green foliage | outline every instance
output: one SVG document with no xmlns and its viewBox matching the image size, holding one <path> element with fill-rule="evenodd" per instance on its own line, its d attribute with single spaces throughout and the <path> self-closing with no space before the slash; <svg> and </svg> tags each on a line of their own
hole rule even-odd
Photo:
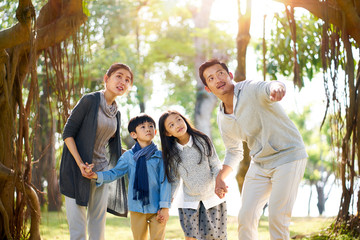
<svg viewBox="0 0 360 240">
<path fill-rule="evenodd" d="M 0 30 L 2 30 L 10 27 L 14 25 L 18 22 L 15 15 L 15 12 L 17 8 L 18 4 L 18 0 L 8 0 L 6 1 L 1 1 L 0 4 Z"/>
<path fill-rule="evenodd" d="M 307 126 L 309 125 L 310 113 L 311 113 L 310 106 L 304 107 L 303 113 L 299 114 L 293 112 L 289 113 L 289 116 L 295 124 L 299 130 L 303 138 L 309 156 L 308 158 L 308 162 L 304 177 L 306 179 L 313 184 L 322 180 L 324 171 L 328 175 L 334 172 L 333 164 L 335 157 L 333 153 L 330 148 L 330 138 L 329 123 L 327 120 L 321 130 L 318 128 Z"/>
<path fill-rule="evenodd" d="M 19 0 L 3 0 L 5 1 L 0 1 L 0 31 L 11 27 L 15 25 L 18 21 L 16 18 L 16 10 L 18 6 L 19 2 Z M 35 9 L 35 10 L 37 16 L 40 10 L 46 2 L 45 0 L 33 0 L 31 1 Z"/>
<path fill-rule="evenodd" d="M 320 72 L 321 66 L 321 51 L 320 47 L 321 41 L 321 21 L 319 20 L 309 13 L 296 17 L 296 41 L 297 55 L 296 57 L 299 64 L 301 78 L 306 77 L 311 81 L 316 73 Z M 267 72 L 271 77 L 271 79 L 277 79 L 277 75 L 280 74 L 284 76 L 289 76 L 293 74 L 294 63 L 293 56 L 294 58 L 293 50 L 294 44 L 291 38 L 291 34 L 287 17 L 285 13 L 275 14 L 272 25 L 274 26 L 272 30 L 270 39 L 266 39 L 267 43 L 267 49 L 266 56 L 267 64 L 266 68 Z M 260 41 L 255 47 L 255 51 L 262 52 L 262 45 Z M 258 70 L 262 69 L 262 60 L 258 59 Z"/>
<path fill-rule="evenodd" d="M 168 95 L 164 97 L 164 106 L 177 105 L 184 107 L 189 116 L 193 115 L 196 98 L 196 77 L 197 71 L 194 67 L 195 50 L 193 41 L 195 36 L 201 36 L 207 39 L 208 44 L 204 49 L 210 57 L 215 49 L 220 52 L 234 54 L 234 43 L 232 37 L 221 29 L 221 22 L 211 22 L 209 28 L 203 30 L 195 29 L 192 14 L 186 4 L 179 3 L 171 0 L 165 1 L 156 0 L 142 6 L 139 1 L 103 2 L 89 1 L 89 10 L 91 14 L 87 27 L 89 31 L 90 39 L 88 48 L 92 53 L 86 52 L 87 56 L 84 69 L 84 78 L 88 80 L 85 84 L 87 89 L 97 89 L 108 66 L 114 62 L 125 62 L 133 69 L 135 76 L 133 91 L 137 92 L 128 103 L 132 105 L 133 109 L 137 105 L 144 104 L 154 96 L 152 91 L 160 86 L 168 90 Z"/>
</svg>

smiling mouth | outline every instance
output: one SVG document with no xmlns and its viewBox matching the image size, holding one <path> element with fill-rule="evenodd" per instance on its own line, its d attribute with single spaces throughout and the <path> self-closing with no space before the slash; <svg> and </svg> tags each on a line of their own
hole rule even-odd
<svg viewBox="0 0 360 240">
<path fill-rule="evenodd" d="M 125 89 L 122 87 L 118 87 L 116 88 L 120 91 L 123 91 Z"/>
<path fill-rule="evenodd" d="M 220 84 L 215 88 L 219 89 L 225 86 L 226 84 L 227 83 L 222 83 Z"/>
</svg>

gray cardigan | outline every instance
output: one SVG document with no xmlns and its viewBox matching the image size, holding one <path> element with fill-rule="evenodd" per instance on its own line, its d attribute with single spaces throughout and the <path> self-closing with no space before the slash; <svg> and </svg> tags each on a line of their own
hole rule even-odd
<svg viewBox="0 0 360 240">
<path fill-rule="evenodd" d="M 83 96 L 74 108 L 64 127 L 63 136 L 63 140 L 69 137 L 73 137 L 75 141 L 78 150 L 83 162 L 92 163 L 92 159 L 96 133 L 97 123 L 97 117 L 99 109 L 100 99 L 100 92 L 94 92 Z M 60 192 L 66 196 L 75 199 L 77 204 L 83 206 L 87 206 L 89 200 L 90 184 L 90 180 L 83 177 L 80 170 L 65 143 L 64 144 L 60 167 Z M 112 213 L 119 216 L 127 216 L 127 200 L 125 188 L 125 179 L 121 178 L 110 186 L 108 202 L 108 212 Z M 110 168 L 116 165 L 117 161 L 121 155 L 121 150 L 120 127 L 121 122 L 120 117 L 120 111 L 116 116 L 118 124 L 115 136 L 109 140 L 110 164 Z"/>
</svg>

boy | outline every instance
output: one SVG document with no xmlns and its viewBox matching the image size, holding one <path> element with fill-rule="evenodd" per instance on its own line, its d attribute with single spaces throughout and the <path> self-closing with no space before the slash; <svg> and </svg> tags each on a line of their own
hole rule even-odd
<svg viewBox="0 0 360 240">
<path fill-rule="evenodd" d="M 218 116 L 218 124 L 226 149 L 226 153 L 223 168 L 219 173 L 216 180 L 216 192 L 221 199 L 228 190 L 224 180 L 242 159 L 242 141 L 246 141 L 249 147 L 252 161 L 246 175 L 242 191 L 242 203 L 238 217 L 239 222 L 238 231 L 238 238 L 242 240 L 252 240 L 257 239 L 257 226 L 264 205 L 269 200 L 269 223 L 270 239 L 289 239 L 289 228 L 292 208 L 295 201 L 299 184 L 303 176 L 307 159 L 307 155 L 301 135 L 278 102 L 283 98 L 286 92 L 285 85 L 277 81 L 251 81 L 247 80 L 234 84 L 232 80 L 232 75 L 225 64 L 217 60 L 213 59 L 202 64 L 199 69 L 199 75 L 207 91 L 212 93 L 221 100 Z"/>
<path fill-rule="evenodd" d="M 150 116 L 144 114 L 135 117 L 131 119 L 128 125 L 128 130 L 131 136 L 136 142 L 133 148 L 125 152 L 119 159 L 116 166 L 110 170 L 102 172 L 93 172 L 90 177 L 96 179 L 96 185 L 100 186 L 104 183 L 108 183 L 128 174 L 129 181 L 128 186 L 128 205 L 130 213 L 131 228 L 134 240 L 146 240 L 148 235 L 148 228 L 150 229 L 150 240 L 165 239 L 165 229 L 166 223 L 169 218 L 169 210 L 171 203 L 171 186 L 164 174 L 164 166 L 161 152 L 152 141 L 156 133 L 155 122 Z"/>
</svg>

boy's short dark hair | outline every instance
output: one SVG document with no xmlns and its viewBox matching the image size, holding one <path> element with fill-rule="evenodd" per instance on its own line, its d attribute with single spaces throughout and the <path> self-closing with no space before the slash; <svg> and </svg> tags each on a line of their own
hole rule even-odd
<svg viewBox="0 0 360 240">
<path fill-rule="evenodd" d="M 156 125 L 154 120 L 149 115 L 145 114 L 142 114 L 135 117 L 131 118 L 128 124 L 128 129 L 129 133 L 133 132 L 137 132 L 135 130 L 137 126 L 139 126 L 141 124 L 146 122 L 153 123 L 153 124 L 156 129 Z"/>
<path fill-rule="evenodd" d="M 217 59 L 211 59 L 201 64 L 201 66 L 199 68 L 199 75 L 201 80 L 206 87 L 207 85 L 206 80 L 204 76 L 203 75 L 204 71 L 208 68 L 212 66 L 217 64 L 221 65 L 224 69 L 229 75 L 229 71 L 228 68 L 226 64 Z"/>
</svg>

